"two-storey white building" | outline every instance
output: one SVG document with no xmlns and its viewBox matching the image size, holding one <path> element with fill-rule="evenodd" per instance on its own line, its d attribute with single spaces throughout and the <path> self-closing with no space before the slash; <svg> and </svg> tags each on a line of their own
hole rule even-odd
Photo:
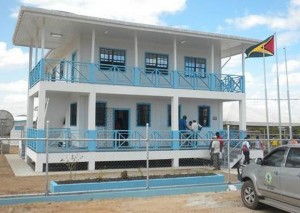
<svg viewBox="0 0 300 213">
<path fill-rule="evenodd" d="M 49 142 L 49 163 L 59 163 L 64 156 L 80 151 L 84 169 L 93 170 L 99 168 L 102 162 L 139 160 L 144 159 L 145 143 L 128 140 L 145 138 L 145 125 L 149 123 L 150 139 L 169 139 L 169 142 L 150 142 L 151 160 L 170 160 L 170 166 L 180 166 L 180 158 L 192 158 L 207 155 L 207 144 L 197 143 L 187 150 L 179 140 L 182 136 L 178 130 L 179 120 L 183 115 L 187 115 L 187 121 L 196 119 L 203 127 L 201 132 L 194 133 L 200 138 L 209 138 L 214 132 L 223 129 L 223 102 L 235 101 L 239 103 L 240 130 L 246 130 L 244 58 L 242 54 L 242 76 L 222 74 L 221 59 L 242 53 L 251 45 L 258 43 L 257 40 L 190 30 L 125 22 L 85 16 L 59 11 L 22 7 L 20 11 L 13 39 L 15 45 L 29 47 L 29 79 L 27 137 L 42 138 L 46 136 L 46 121 L 49 121 L 49 137 L 58 139 Z M 45 142 L 37 140 L 28 141 L 26 153 L 28 162 L 35 166 L 35 171 L 42 171 L 45 160 Z M 34 107 L 38 104 L 37 121 L 33 121 Z M 81 141 L 77 139 L 107 139 L 107 141 Z M 134 157 L 128 154 L 135 149 Z M 122 139 L 117 142 L 111 139 Z"/>
</svg>

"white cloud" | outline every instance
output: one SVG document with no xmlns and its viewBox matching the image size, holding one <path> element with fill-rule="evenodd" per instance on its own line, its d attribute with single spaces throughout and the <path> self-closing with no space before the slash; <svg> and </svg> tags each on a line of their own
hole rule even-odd
<svg viewBox="0 0 300 213">
<path fill-rule="evenodd" d="M 16 94 L 2 94 L 1 92 L 0 96 L 2 101 L 0 103 L 0 109 L 9 111 L 11 113 L 15 116 L 23 114 L 28 114 L 26 113 L 27 109 L 27 105 L 26 103 L 27 99 L 27 95 L 18 93 Z"/>
<path fill-rule="evenodd" d="M 185 8 L 186 0 L 20 0 L 25 5 L 39 7 L 47 9 L 52 9 L 71 12 L 78 14 L 99 17 L 122 20 L 125 21 L 140 22 L 150 24 L 162 24 L 160 19 L 160 15 L 168 13 L 172 14 L 182 10 Z"/>
<path fill-rule="evenodd" d="M 289 85 L 290 87 L 297 86 L 300 84 L 300 71 L 299 73 L 300 67 L 300 59 L 290 59 L 292 60 L 287 60 L 287 65 L 288 77 Z M 285 62 L 283 62 L 278 64 L 278 70 L 280 82 L 280 85 L 284 85 L 285 86 L 287 85 L 286 80 L 286 67 Z M 276 64 L 273 64 L 272 67 L 272 72 L 277 76 L 277 72 L 277 68 Z M 276 81 L 277 84 L 277 78 L 273 80 Z"/>
<path fill-rule="evenodd" d="M 1 83 L 0 86 L 0 92 L 5 92 L 22 93 L 27 93 L 28 88 L 28 84 L 27 81 L 23 80 L 21 80 L 17 81 L 8 83 Z"/>
<path fill-rule="evenodd" d="M 28 53 L 24 53 L 20 48 L 17 48 L 7 49 L 7 44 L 3 42 L 0 42 L 0 72 L 3 71 L 12 70 L 16 70 L 19 68 L 24 67 L 27 63 L 28 65 Z"/>
<path fill-rule="evenodd" d="M 11 104 L 22 103 L 22 106 L 25 102 L 26 104 L 27 96 L 26 94 L 8 94 L 10 95 L 5 96 L 3 102 L 7 104 Z M 10 105 L 10 107 L 13 107 L 13 105 Z"/>
<path fill-rule="evenodd" d="M 0 105 L 0 109 L 3 109 L 8 111 L 12 113 L 14 116 L 22 114 L 26 114 L 27 104 L 26 105 L 27 97 L 27 90 L 28 86 L 27 81 L 21 80 L 18 81 L 6 83 L 1 83 L 0 86 L 0 101 L 1 99 Z"/>
<path fill-rule="evenodd" d="M 299 0 L 291 0 L 290 3 L 289 7 L 286 13 L 287 14 L 279 14 L 269 13 L 262 15 L 258 15 L 254 14 L 248 15 L 245 16 L 232 19 L 228 19 L 224 20 L 229 24 L 234 25 L 238 28 L 243 29 L 248 29 L 259 26 L 265 26 L 273 30 L 290 30 L 295 31 L 300 28 L 300 5 Z"/>
<path fill-rule="evenodd" d="M 222 66 L 224 66 L 222 72 L 224 73 L 237 74 L 237 69 L 238 71 L 241 75 L 242 61 L 242 57 L 239 53 L 239 55 L 234 56 L 229 59 L 229 58 L 222 59 Z"/>
</svg>

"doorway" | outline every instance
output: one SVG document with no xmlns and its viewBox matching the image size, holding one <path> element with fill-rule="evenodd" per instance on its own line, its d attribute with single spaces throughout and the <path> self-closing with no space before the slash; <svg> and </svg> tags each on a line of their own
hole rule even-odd
<svg viewBox="0 0 300 213">
<path fill-rule="evenodd" d="M 127 146 L 129 145 L 127 139 L 129 135 L 129 110 L 125 109 L 115 109 L 114 112 L 114 123 L 115 137 L 117 139 L 121 139 L 117 141 L 115 141 L 114 146 L 115 148 Z"/>
</svg>

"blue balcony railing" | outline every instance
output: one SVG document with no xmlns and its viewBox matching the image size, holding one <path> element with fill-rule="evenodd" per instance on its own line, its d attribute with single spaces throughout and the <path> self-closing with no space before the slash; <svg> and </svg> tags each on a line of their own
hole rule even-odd
<svg viewBox="0 0 300 213">
<path fill-rule="evenodd" d="M 113 151 L 146 151 L 146 132 L 142 132 L 130 130 L 72 130 L 69 128 L 52 128 L 48 130 L 48 149 L 49 153 L 76 152 L 90 152 Z M 215 131 L 198 132 L 186 131 L 169 131 L 151 130 L 149 133 L 149 150 L 161 151 L 162 150 L 200 150 L 208 150 Z M 27 145 L 30 149 L 38 153 L 45 153 L 46 149 L 46 129 L 27 129 L 27 136 L 28 140 Z M 246 131 L 230 130 L 230 147 L 236 147 L 247 133 Z M 228 138 L 227 131 L 223 130 L 220 130 L 220 134 L 225 140 Z M 227 147 L 227 140 L 224 145 Z"/>
<path fill-rule="evenodd" d="M 145 68 L 121 66 L 111 66 L 92 63 L 67 61 L 63 60 L 43 59 L 31 70 L 29 76 L 30 84 L 30 88 L 41 81 L 50 81 L 54 82 L 59 81 L 75 83 L 107 84 L 114 85 L 139 86 L 149 87 L 181 89 L 202 90 L 243 93 L 245 92 L 244 77 L 236 75 L 218 74 L 211 73 L 205 76 L 197 73 L 193 73 L 185 71 L 179 71 L 151 69 L 150 70 Z"/>
</svg>

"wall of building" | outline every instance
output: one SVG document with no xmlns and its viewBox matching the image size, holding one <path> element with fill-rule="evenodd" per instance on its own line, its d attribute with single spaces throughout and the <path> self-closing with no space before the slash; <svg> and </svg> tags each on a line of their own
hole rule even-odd
<svg viewBox="0 0 300 213">
<path fill-rule="evenodd" d="M 102 94 L 98 94 L 96 100 L 100 102 L 105 102 L 109 113 L 108 119 L 112 119 L 107 121 L 113 124 L 113 109 L 119 109 L 129 110 L 129 129 L 131 130 L 144 131 L 145 127 L 137 126 L 137 104 L 150 104 L 151 110 L 151 118 L 150 129 L 155 130 L 172 130 L 168 125 L 168 107 L 171 103 L 171 98 L 139 96 L 128 96 L 116 95 L 114 96 Z M 63 128 L 63 127 L 75 129 L 88 129 L 88 95 L 83 93 L 79 94 L 64 93 L 60 94 L 56 93 L 50 93 L 46 95 L 49 97 L 49 102 L 45 119 L 50 121 L 50 128 Z M 196 119 L 197 121 L 199 116 L 198 111 L 198 106 L 210 106 L 210 126 L 203 129 L 212 130 L 222 128 L 219 125 L 221 119 L 219 116 L 219 104 L 217 100 L 195 99 L 188 99 L 182 98 L 178 100 L 181 108 L 181 116 L 187 115 L 188 121 Z M 70 126 L 70 103 L 77 103 L 77 126 Z M 110 129 L 113 125 L 104 127 L 104 129 Z"/>
<path fill-rule="evenodd" d="M 55 93 L 47 92 L 46 96 L 50 99 L 49 100 L 47 109 L 46 113 L 45 122 L 49 119 L 49 128 L 61 128 L 65 127 L 67 117 L 65 116 L 69 114 L 70 100 L 70 95 L 69 95 L 65 93 Z"/>
<path fill-rule="evenodd" d="M 126 51 L 126 66 L 133 67 L 135 66 L 134 38 L 130 39 L 113 38 L 100 36 L 96 35 L 95 44 L 95 50 L 94 54 L 95 58 L 95 63 L 99 63 L 99 54 L 100 48 L 122 49 Z M 138 67 L 145 67 L 145 52 L 164 54 L 168 55 L 169 61 L 169 69 L 174 71 L 174 57 L 173 42 L 171 41 L 165 44 L 161 44 L 150 42 L 145 42 L 138 38 Z M 184 46 L 177 45 L 177 71 L 184 71 L 184 60 L 186 56 L 193 57 L 206 58 L 207 72 L 212 72 L 211 44 L 206 44 L 205 46 L 201 46 L 192 48 L 187 48 Z M 81 44 L 80 54 L 81 56 L 80 61 L 87 62 L 91 62 L 91 46 L 92 44 L 90 35 L 82 35 L 80 40 Z M 221 57 L 220 46 L 217 42 L 214 46 L 214 72 L 216 73 L 220 72 L 221 66 Z"/>
</svg>

